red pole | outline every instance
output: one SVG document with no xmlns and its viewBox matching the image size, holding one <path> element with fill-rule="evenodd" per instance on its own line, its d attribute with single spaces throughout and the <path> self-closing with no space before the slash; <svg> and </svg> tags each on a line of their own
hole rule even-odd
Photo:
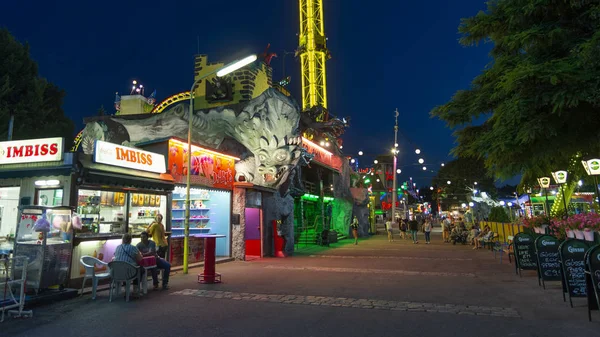
<svg viewBox="0 0 600 337">
<path fill-rule="evenodd" d="M 216 260 L 215 256 L 216 246 L 216 238 L 205 238 L 204 247 L 204 264 L 203 283 L 215 283 L 215 268 Z"/>
</svg>

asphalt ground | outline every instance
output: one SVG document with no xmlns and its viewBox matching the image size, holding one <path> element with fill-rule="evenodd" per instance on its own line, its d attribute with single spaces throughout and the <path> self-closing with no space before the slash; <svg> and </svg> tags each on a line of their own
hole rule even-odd
<svg viewBox="0 0 600 337">
<path fill-rule="evenodd" d="M 224 283 L 211 285 L 199 284 L 196 276 L 202 269 L 191 269 L 188 275 L 178 273 L 171 276 L 171 290 L 155 291 L 127 303 L 121 298 L 108 302 L 108 291 L 100 292 L 95 302 L 90 295 L 33 308 L 33 318 L 10 318 L 0 325 L 0 336 L 287 336 L 509 336 L 600 336 L 600 312 L 593 312 L 593 322 L 588 322 L 586 299 L 574 299 L 575 309 L 563 301 L 559 282 L 549 282 L 546 291 L 539 287 L 535 272 L 525 272 L 519 278 L 505 255 L 502 261 L 489 250 L 472 250 L 470 246 L 442 244 L 440 234 L 434 233 L 431 245 L 403 240 L 388 241 L 384 235 L 373 236 L 354 245 L 348 240 L 326 247 L 301 247 L 293 258 L 268 258 L 244 262 L 232 262 L 216 265 Z"/>
</svg>

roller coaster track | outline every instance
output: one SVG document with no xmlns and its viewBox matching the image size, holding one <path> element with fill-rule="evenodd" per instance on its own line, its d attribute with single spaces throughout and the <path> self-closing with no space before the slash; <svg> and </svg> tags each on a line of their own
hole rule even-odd
<svg viewBox="0 0 600 337">
<path fill-rule="evenodd" d="M 150 113 L 162 113 L 167 107 L 180 101 L 189 100 L 191 95 L 189 91 L 185 91 L 171 96 L 162 101 L 161 103 L 156 105 Z M 76 152 L 79 147 L 83 137 L 83 130 L 81 130 L 76 136 L 74 140 L 73 145 L 70 152 Z"/>
</svg>

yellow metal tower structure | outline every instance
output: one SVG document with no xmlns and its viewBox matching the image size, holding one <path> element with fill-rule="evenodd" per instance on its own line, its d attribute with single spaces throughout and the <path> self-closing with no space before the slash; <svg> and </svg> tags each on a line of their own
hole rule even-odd
<svg viewBox="0 0 600 337">
<path fill-rule="evenodd" d="M 327 119 L 326 61 L 330 58 L 330 54 L 326 46 L 326 39 L 324 30 L 323 9 L 323 0 L 299 0 L 300 10 L 300 23 L 299 44 L 298 53 L 300 57 L 301 66 L 302 92 L 302 109 L 306 110 L 317 107 L 323 108 L 323 112 L 317 119 L 322 121 Z"/>
</svg>

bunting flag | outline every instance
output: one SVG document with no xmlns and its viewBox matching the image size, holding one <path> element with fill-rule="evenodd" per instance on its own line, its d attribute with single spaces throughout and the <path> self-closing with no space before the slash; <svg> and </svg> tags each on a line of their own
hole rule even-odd
<svg viewBox="0 0 600 337">
<path fill-rule="evenodd" d="M 156 100 L 156 88 L 152 93 L 147 99 L 148 104 L 153 105 L 154 105 L 154 104 Z"/>
<path fill-rule="evenodd" d="M 121 98 L 118 93 L 119 92 L 115 93 L 115 99 L 114 106 L 116 111 L 120 111 L 120 106 Z"/>
</svg>

